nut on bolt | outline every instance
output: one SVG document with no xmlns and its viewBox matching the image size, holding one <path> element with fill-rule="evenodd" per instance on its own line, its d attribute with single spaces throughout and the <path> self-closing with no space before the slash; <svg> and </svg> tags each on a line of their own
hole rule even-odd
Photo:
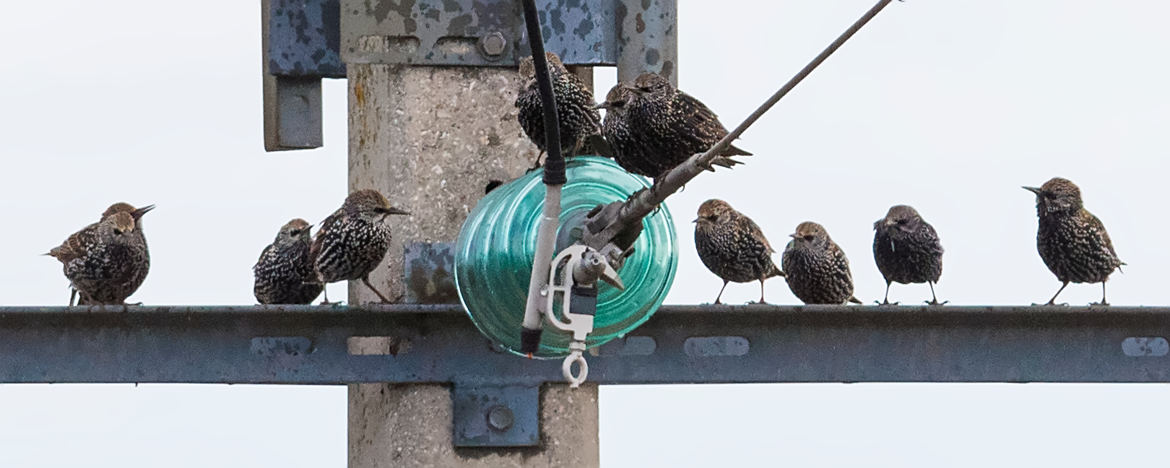
<svg viewBox="0 0 1170 468">
<path fill-rule="evenodd" d="M 488 59 L 496 59 L 503 55 L 507 48 L 507 40 L 501 32 L 492 32 L 480 37 L 479 45 L 482 52 Z"/>
<path fill-rule="evenodd" d="M 514 416 L 512 412 L 508 407 L 501 405 L 497 405 L 490 408 L 487 414 L 487 421 L 490 428 L 497 431 L 506 431 L 514 424 Z"/>
</svg>

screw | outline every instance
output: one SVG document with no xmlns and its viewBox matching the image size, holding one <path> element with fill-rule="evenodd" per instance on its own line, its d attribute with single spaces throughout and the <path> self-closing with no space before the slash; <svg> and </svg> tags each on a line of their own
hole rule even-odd
<svg viewBox="0 0 1170 468">
<path fill-rule="evenodd" d="M 505 52 L 507 45 L 507 41 L 503 34 L 499 32 L 492 32 L 481 37 L 479 43 L 482 52 L 489 58 L 497 58 Z"/>
<path fill-rule="evenodd" d="M 513 413 L 508 407 L 501 405 L 496 405 L 489 409 L 487 416 L 487 421 L 490 428 L 497 431 L 506 431 L 513 425 L 514 419 Z"/>
</svg>

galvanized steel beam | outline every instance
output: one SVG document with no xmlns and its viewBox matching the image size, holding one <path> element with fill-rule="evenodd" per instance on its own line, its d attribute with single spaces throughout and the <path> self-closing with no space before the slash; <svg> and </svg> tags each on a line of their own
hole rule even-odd
<svg viewBox="0 0 1170 468">
<path fill-rule="evenodd" d="M 1158 307 L 876 307 L 751 305 L 747 306 L 665 306 L 649 322 L 625 338 L 594 351 L 590 361 L 590 380 L 603 384 L 727 383 L 739 382 L 1170 382 L 1170 309 Z M 131 382 L 334 384 L 381 382 L 532 386 L 561 379 L 559 361 L 530 360 L 500 352 L 479 334 L 459 306 L 388 305 L 355 307 L 198 307 L 194 306 L 62 308 L 0 307 L 0 383 Z"/>
</svg>

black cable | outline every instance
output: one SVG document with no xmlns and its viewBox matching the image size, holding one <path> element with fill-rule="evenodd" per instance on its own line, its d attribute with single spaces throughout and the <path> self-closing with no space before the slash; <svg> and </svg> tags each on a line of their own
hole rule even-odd
<svg viewBox="0 0 1170 468">
<path fill-rule="evenodd" d="M 528 36 L 535 70 L 535 74 L 542 102 L 547 157 L 544 164 L 543 182 L 547 185 L 562 185 L 566 183 L 565 162 L 561 150 L 557 110 L 550 80 L 538 15 L 534 0 L 521 0 L 523 7 Z"/>
</svg>

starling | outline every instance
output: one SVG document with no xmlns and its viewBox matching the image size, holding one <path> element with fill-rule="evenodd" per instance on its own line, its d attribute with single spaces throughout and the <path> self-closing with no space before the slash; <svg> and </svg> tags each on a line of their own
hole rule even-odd
<svg viewBox="0 0 1170 468">
<path fill-rule="evenodd" d="M 47 253 L 62 262 L 65 275 L 70 281 L 72 286 L 80 295 L 79 305 L 112 304 L 123 304 L 128 297 L 136 291 L 146 277 L 149 267 L 149 256 L 145 239 L 139 227 L 140 216 L 153 207 L 119 211 L 111 207 L 99 222 L 89 225 L 71 236 L 61 245 Z"/>
<path fill-rule="evenodd" d="M 935 229 L 923 219 L 915 209 L 906 205 L 892 206 L 884 218 L 874 223 L 875 234 L 873 248 L 875 261 L 887 284 L 886 294 L 882 304 L 889 304 L 888 294 L 891 283 L 896 282 L 903 284 L 918 283 L 929 283 L 933 299 L 927 303 L 931 305 L 940 305 L 934 292 L 933 285 L 941 277 L 943 248 Z"/>
<path fill-rule="evenodd" d="M 852 294 L 854 288 L 848 261 L 844 253 L 830 237 L 822 226 L 813 222 L 802 222 L 796 229 L 782 256 L 782 265 L 789 286 L 793 293 L 806 304 L 843 304 L 847 302 L 860 303 Z"/>
<path fill-rule="evenodd" d="M 323 222 L 311 246 L 310 253 L 318 281 L 322 285 L 334 282 L 359 279 L 385 302 L 391 302 L 369 282 L 368 276 L 380 263 L 389 249 L 391 236 L 387 219 L 388 215 L 410 215 L 405 211 L 392 207 L 383 195 L 377 191 L 368 189 L 354 192 L 347 197 L 342 206 Z"/>
<path fill-rule="evenodd" d="M 304 220 L 298 218 L 290 221 L 281 228 L 273 243 L 264 249 L 253 269 L 255 279 L 254 286 L 254 295 L 261 304 L 308 304 L 320 294 L 325 287 L 317 279 L 310 253 L 312 241 L 310 234 L 311 225 Z"/>
<path fill-rule="evenodd" d="M 596 142 L 601 139 L 601 119 L 596 107 L 592 90 L 576 76 L 567 70 L 557 55 L 551 52 L 546 52 L 550 78 L 557 108 L 561 151 L 565 157 L 599 152 Z M 529 138 L 543 154 L 547 149 L 544 128 L 544 113 L 532 57 L 528 56 L 523 58 L 520 64 L 520 75 L 525 80 L 514 104 L 518 109 L 517 120 Z"/>
<path fill-rule="evenodd" d="M 1039 187 L 1022 187 L 1036 194 L 1039 223 L 1037 238 L 1037 249 L 1045 264 L 1063 285 L 1046 304 L 1053 305 L 1057 297 L 1069 283 L 1102 283 L 1102 299 L 1099 305 L 1108 305 L 1105 295 L 1105 283 L 1111 273 L 1126 264 L 1119 259 L 1103 224 L 1099 219 L 1084 208 L 1079 188 L 1071 181 L 1061 178 L 1053 178 Z"/>
<path fill-rule="evenodd" d="M 636 78 L 631 85 L 618 84 L 608 93 L 606 102 L 598 106 L 607 110 L 602 132 L 612 149 L 617 162 L 629 172 L 653 178 L 660 177 L 695 154 L 706 152 L 729 132 L 709 108 L 693 97 L 676 89 L 666 78 L 654 73 L 644 73 Z M 740 163 L 729 156 L 752 154 L 730 145 L 712 164 L 729 167 Z"/>
<path fill-rule="evenodd" d="M 771 255 L 774 251 L 760 229 L 750 218 L 735 210 L 726 202 L 715 198 L 704 202 L 698 209 L 698 216 L 695 220 L 695 241 L 697 252 L 704 265 L 723 280 L 723 285 L 714 303 L 719 305 L 722 293 L 729 281 L 742 282 L 759 281 L 761 288 L 761 297 L 758 303 L 765 303 L 764 294 L 764 282 L 767 278 L 784 275 L 771 259 Z"/>
</svg>

